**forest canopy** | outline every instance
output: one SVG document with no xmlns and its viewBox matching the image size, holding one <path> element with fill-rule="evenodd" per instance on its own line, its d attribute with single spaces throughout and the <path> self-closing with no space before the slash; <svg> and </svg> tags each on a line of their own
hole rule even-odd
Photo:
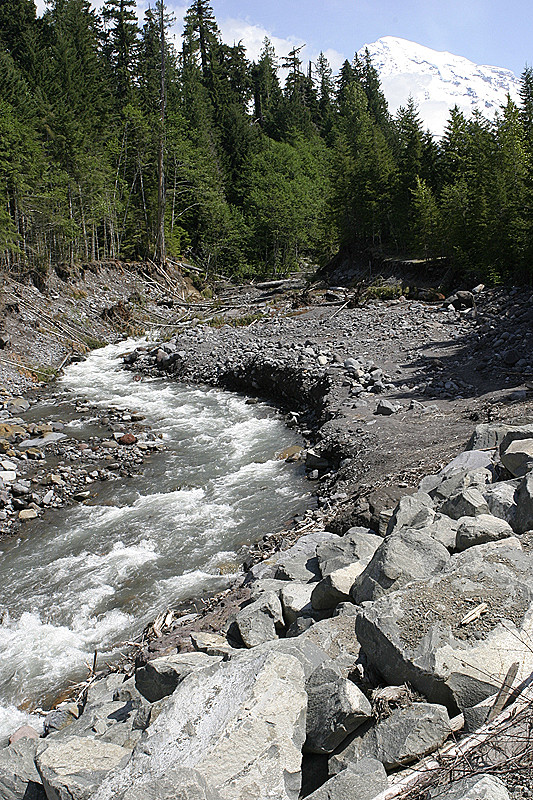
<svg viewBox="0 0 533 800">
<path fill-rule="evenodd" d="M 0 17 L 0 264 L 9 271 L 24 266 L 44 273 L 55 264 L 105 260 L 192 259 L 207 272 L 237 277 L 283 274 L 305 262 L 324 265 L 338 252 L 426 258 L 447 257 L 459 270 L 497 280 L 533 278 L 533 69 L 523 70 L 520 106 L 508 100 L 493 122 L 452 108 L 443 138 L 437 140 L 425 130 L 412 101 L 392 117 L 369 55 L 346 61 L 336 76 L 322 53 L 313 63 L 302 63 L 299 47 L 280 61 L 267 38 L 257 63 L 248 60 L 242 43 L 224 44 L 211 5 L 205 0 L 194 0 L 186 14 L 181 42 L 174 44 L 168 32 L 172 21 L 162 0 L 148 9 L 140 26 L 134 0 L 107 0 L 98 14 L 86 0 L 50 0 L 43 16 L 38 18 L 33 0 L 1 0 Z"/>
</svg>

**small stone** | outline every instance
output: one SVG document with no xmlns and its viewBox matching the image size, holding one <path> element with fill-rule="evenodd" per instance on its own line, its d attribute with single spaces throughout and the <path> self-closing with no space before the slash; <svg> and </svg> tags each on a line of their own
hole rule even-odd
<svg viewBox="0 0 533 800">
<path fill-rule="evenodd" d="M 136 444 L 138 438 L 133 434 L 129 432 L 122 436 L 118 439 L 118 443 L 122 445 L 129 446 Z"/>
<path fill-rule="evenodd" d="M 0 479 L 2 479 L 4 483 L 13 483 L 16 479 L 17 476 L 15 470 L 2 470 L 0 473 Z"/>
<path fill-rule="evenodd" d="M 379 415 L 388 416 L 394 414 L 398 410 L 396 406 L 384 399 L 379 401 L 379 402 L 374 413 L 375 415 Z"/>
<path fill-rule="evenodd" d="M 22 521 L 27 521 L 38 517 L 38 512 L 32 508 L 22 509 L 19 513 L 18 518 Z"/>
</svg>

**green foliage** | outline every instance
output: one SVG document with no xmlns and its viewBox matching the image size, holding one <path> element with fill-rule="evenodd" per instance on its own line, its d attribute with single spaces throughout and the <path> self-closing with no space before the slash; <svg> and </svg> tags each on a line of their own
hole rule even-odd
<svg viewBox="0 0 533 800">
<path fill-rule="evenodd" d="M 1 0 L 0 5 L 0 267 L 45 271 L 53 264 L 123 257 L 134 260 L 162 257 L 162 241 L 170 258 L 193 258 L 207 277 L 222 274 L 234 277 L 283 274 L 305 263 L 326 263 L 341 247 L 352 253 L 377 252 L 434 258 L 446 256 L 458 268 L 494 281 L 519 277 L 531 280 L 533 272 L 533 70 L 528 66 L 523 73 L 519 108 L 509 101 L 493 123 L 475 114 L 468 120 L 455 108 L 440 142 L 424 130 L 412 100 L 391 119 L 377 73 L 368 53 L 345 62 L 336 78 L 322 52 L 313 64 L 302 64 L 300 46 L 279 63 L 272 43 L 266 38 L 258 62 L 251 65 L 241 44 L 224 44 L 209 0 L 193 0 L 187 12 L 181 44 L 176 50 L 169 37 L 163 0 L 147 8 L 142 29 L 137 25 L 135 0 L 106 0 L 98 13 L 87 0 L 50 0 L 41 19 L 37 18 L 33 0 Z"/>
</svg>

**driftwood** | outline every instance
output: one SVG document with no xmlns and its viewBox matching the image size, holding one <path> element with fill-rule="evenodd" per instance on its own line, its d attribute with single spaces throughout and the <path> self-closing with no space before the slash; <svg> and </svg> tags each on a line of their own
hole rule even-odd
<svg viewBox="0 0 533 800">
<path fill-rule="evenodd" d="M 450 742 L 433 755 L 426 758 L 416 767 L 400 774 L 396 782 L 378 795 L 372 800 L 391 800 L 409 795 L 413 796 L 431 786 L 441 784 L 452 777 L 462 777 L 479 772 L 479 768 L 470 763 L 470 759 L 485 746 L 496 746 L 499 737 L 504 736 L 517 722 L 521 712 L 532 710 L 533 704 L 531 697 L 526 695 L 526 691 L 533 682 L 533 672 L 513 693 L 509 692 L 515 665 L 513 664 L 508 673 L 499 692 L 493 696 L 495 708 L 501 704 L 500 698 L 505 694 L 504 705 L 511 695 L 513 702 L 508 707 L 473 733 L 458 742 Z M 451 721 L 451 728 L 460 721 L 460 716 Z M 508 762 L 508 754 L 502 753 L 503 764 Z M 493 764 L 486 769 L 495 769 Z"/>
</svg>

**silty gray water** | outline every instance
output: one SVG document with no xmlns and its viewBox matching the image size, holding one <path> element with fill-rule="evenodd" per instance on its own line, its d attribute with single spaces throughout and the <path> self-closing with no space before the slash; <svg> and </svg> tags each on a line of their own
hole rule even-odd
<svg viewBox="0 0 533 800">
<path fill-rule="evenodd" d="M 161 611 L 176 604 L 225 587 L 238 566 L 238 549 L 281 527 L 286 520 L 309 506 L 309 489 L 300 468 L 286 465 L 275 458 L 275 452 L 299 441 L 297 436 L 287 429 L 280 418 L 264 405 L 247 405 L 244 398 L 230 393 L 185 386 L 158 378 L 135 382 L 131 373 L 122 369 L 119 355 L 137 344 L 130 341 L 93 352 L 87 360 L 68 368 L 59 387 L 71 391 L 73 400 L 84 398 L 93 405 L 135 410 L 146 415 L 146 422 L 163 436 L 166 452 L 152 458 L 138 477 L 102 485 L 92 505 L 78 505 L 49 513 L 31 528 L 31 534 L 0 542 L 1 605 L 5 621 L 0 627 L 0 737 L 10 732 L 27 717 L 16 706 L 32 707 L 45 702 L 70 681 L 83 678 L 95 648 L 102 660 L 115 657 L 118 651 Z M 79 423 L 73 420 L 64 430 L 74 434 Z"/>
</svg>

